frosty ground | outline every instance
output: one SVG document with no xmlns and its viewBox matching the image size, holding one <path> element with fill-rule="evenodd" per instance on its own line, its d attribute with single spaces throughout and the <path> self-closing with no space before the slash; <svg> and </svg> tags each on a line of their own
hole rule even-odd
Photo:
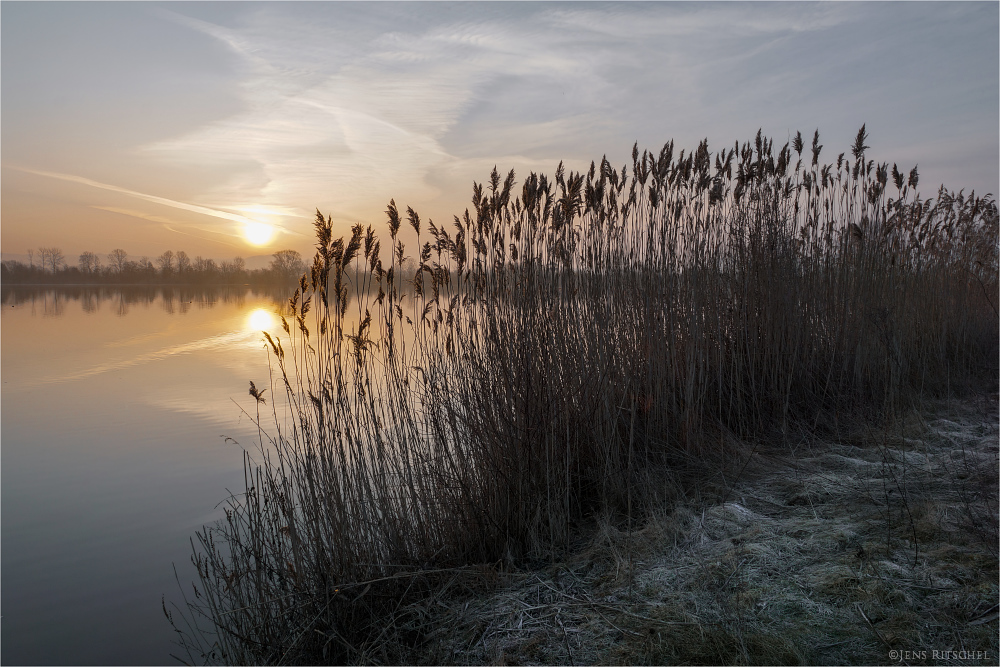
<svg viewBox="0 0 1000 667">
<path fill-rule="evenodd" d="M 556 664 L 799 664 L 998 664 L 998 405 L 996 393 L 969 399 L 927 403 L 885 428 L 856 427 L 837 437 L 785 437 L 783 444 L 744 444 L 742 461 L 725 466 L 683 504 L 629 535 L 604 521 L 573 555 L 558 565 L 514 573 L 485 569 L 474 580 L 463 575 L 417 612 L 424 648 L 414 659 L 431 663 Z"/>
</svg>

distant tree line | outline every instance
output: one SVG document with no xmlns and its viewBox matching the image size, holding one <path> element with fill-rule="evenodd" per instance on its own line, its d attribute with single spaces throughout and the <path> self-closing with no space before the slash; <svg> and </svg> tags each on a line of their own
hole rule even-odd
<svg viewBox="0 0 1000 667">
<path fill-rule="evenodd" d="M 132 260 L 124 249 L 116 248 L 105 256 L 89 251 L 79 254 L 77 266 L 70 266 L 60 248 L 47 247 L 28 250 L 28 263 L 6 259 L 0 266 L 0 278 L 3 282 L 29 284 L 188 284 L 208 285 L 247 284 L 254 285 L 293 283 L 305 270 L 306 266 L 299 252 L 288 249 L 275 252 L 269 266 L 264 269 L 248 270 L 242 257 L 220 262 L 198 256 L 192 260 L 185 251 L 166 251 L 151 261 L 146 255 Z"/>
</svg>

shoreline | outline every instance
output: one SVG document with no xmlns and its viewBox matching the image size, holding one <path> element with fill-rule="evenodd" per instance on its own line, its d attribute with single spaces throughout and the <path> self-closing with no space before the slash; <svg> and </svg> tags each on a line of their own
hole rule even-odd
<svg viewBox="0 0 1000 667">
<path fill-rule="evenodd" d="M 945 651 L 980 651 L 978 664 L 996 664 L 998 653 L 997 456 L 1000 431 L 996 393 L 929 403 L 901 418 L 890 430 L 857 428 L 839 437 L 797 443 L 798 454 L 779 444 L 760 447 L 726 497 L 708 488 L 703 499 L 686 502 L 631 534 L 606 524 L 595 526 L 590 537 L 560 563 L 540 570 L 489 574 L 500 582 L 490 591 L 444 596 L 427 603 L 424 647 L 411 656 L 417 664 L 899 664 L 906 650 L 909 664 L 933 664 L 949 658 Z"/>
</svg>

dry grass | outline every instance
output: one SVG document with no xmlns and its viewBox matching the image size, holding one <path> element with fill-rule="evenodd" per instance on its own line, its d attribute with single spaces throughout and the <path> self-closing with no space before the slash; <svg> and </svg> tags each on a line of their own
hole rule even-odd
<svg viewBox="0 0 1000 667">
<path fill-rule="evenodd" d="M 908 664 L 995 664 L 998 654 L 997 612 L 998 592 L 997 532 L 998 420 L 996 395 L 982 401 L 939 402 L 905 420 L 876 433 L 868 429 L 834 440 L 802 443 L 797 454 L 776 446 L 758 450 L 738 483 L 715 498 L 685 504 L 651 521 L 634 536 L 630 555 L 627 536 L 604 524 L 570 560 L 532 572 L 492 593 L 440 609 L 430 642 L 418 659 L 434 664 L 898 664 L 889 651 L 925 652 L 903 661 Z M 982 651 L 980 661 L 934 659 L 933 651 Z"/>
<path fill-rule="evenodd" d="M 430 641 L 428 629 L 454 592 L 500 582 L 541 564 L 563 562 L 597 522 L 633 571 L 650 517 L 730 490 L 755 443 L 840 441 L 848 424 L 882 425 L 923 399 L 965 392 L 997 379 L 998 213 L 992 199 L 940 191 L 935 202 L 916 195 L 917 176 L 866 161 L 863 127 L 849 157 L 821 167 L 817 134 L 810 162 L 800 137 L 776 152 L 764 137 L 712 156 L 706 143 L 675 158 L 671 142 L 658 155 L 634 150 L 632 169 L 593 164 L 588 174 L 528 175 L 517 194 L 513 172 L 474 188 L 473 207 L 448 230 L 390 203 L 388 240 L 358 225 L 349 239 L 333 239 L 331 220 L 316 213 L 317 254 L 283 315 L 284 337 L 267 337 L 275 372 L 266 395 L 287 394 L 287 410 L 259 400 L 247 411 L 259 426 L 259 455 L 246 455 L 246 492 L 231 497 L 226 520 L 199 533 L 193 556 L 201 585 L 172 618 L 187 659 L 236 663 L 405 662 Z M 888 558 L 895 540 L 918 540 L 934 514 L 914 495 L 887 435 L 874 461 L 816 444 L 797 453 L 809 462 L 775 503 L 810 515 L 820 531 L 820 508 L 843 490 L 807 472 L 822 462 L 883 485 L 863 487 L 875 508 L 880 497 Z M 648 622 L 705 634 L 704 655 L 737 662 L 762 652 L 781 660 L 800 657 L 765 627 L 743 633 L 687 616 L 637 614 Z M 749 613 L 724 590 L 742 578 L 748 554 L 713 561 L 707 551 L 691 576 L 723 606 Z M 756 522 L 761 509 L 723 494 L 724 502 L 697 525 L 726 535 Z M 398 234 L 404 219 L 418 234 L 416 273 L 406 282 L 398 275 L 409 259 Z M 583 607 L 556 596 L 537 609 L 562 625 Z M 970 526 L 993 525 L 976 512 L 979 491 L 971 481 L 966 495 Z M 650 661 L 671 657 L 651 646 Z M 566 659 L 575 649 L 567 630 Z"/>
</svg>

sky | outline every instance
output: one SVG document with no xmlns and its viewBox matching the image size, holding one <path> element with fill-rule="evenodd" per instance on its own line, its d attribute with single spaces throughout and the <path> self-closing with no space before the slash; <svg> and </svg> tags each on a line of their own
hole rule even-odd
<svg viewBox="0 0 1000 667">
<path fill-rule="evenodd" d="M 818 128 L 826 161 L 849 149 L 859 128 L 866 123 L 870 158 L 919 169 L 922 196 L 935 197 L 939 185 L 997 194 L 1000 174 L 1000 6 L 997 2 L 843 3 L 530 3 L 4 2 L 0 3 L 0 245 L 4 258 L 23 257 L 29 248 L 60 247 L 72 265 L 84 250 L 104 254 L 116 248 L 153 258 L 168 249 L 218 259 L 264 255 L 288 247 L 309 256 L 316 209 L 333 216 L 339 234 L 358 221 L 384 232 L 389 198 L 443 224 L 469 207 L 473 181 L 488 181 L 490 170 L 553 173 L 559 162 L 581 171 L 606 154 L 613 164 L 629 163 L 633 144 L 656 151 L 669 139 L 690 150 L 706 137 L 713 152 L 753 138 L 759 128 L 779 146 L 800 131 L 808 138 Z"/>
</svg>

